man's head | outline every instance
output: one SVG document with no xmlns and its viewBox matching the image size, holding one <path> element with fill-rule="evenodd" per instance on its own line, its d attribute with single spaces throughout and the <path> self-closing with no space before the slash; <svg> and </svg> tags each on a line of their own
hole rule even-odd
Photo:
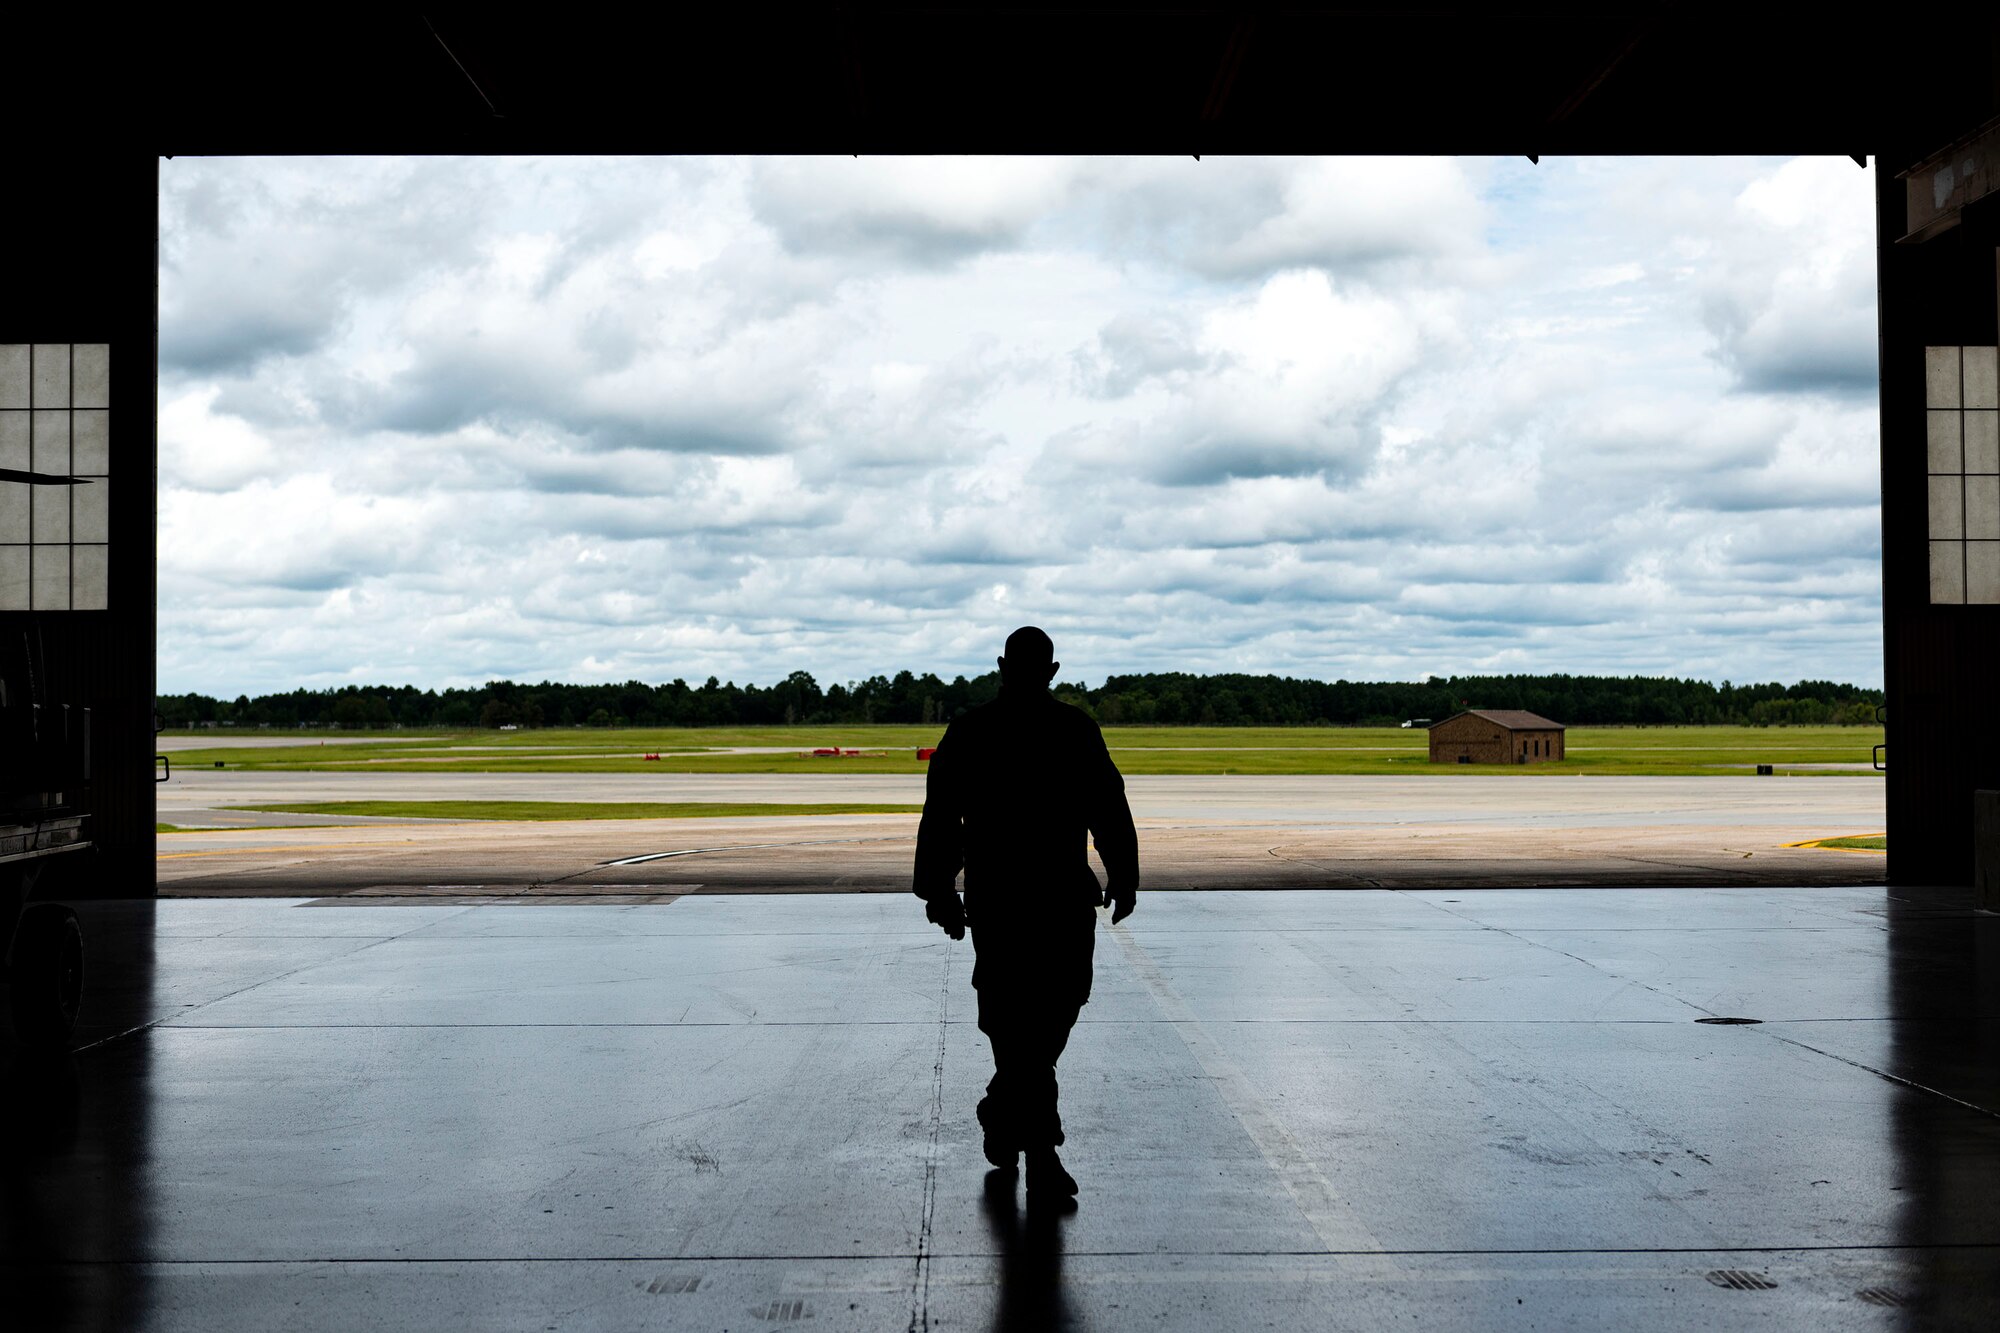
<svg viewBox="0 0 2000 1333">
<path fill-rule="evenodd" d="M 1005 654 L 997 660 L 1003 684 L 1032 689 L 1045 688 L 1053 678 L 1060 664 L 1053 660 L 1053 644 L 1048 635 L 1037 627 L 1023 626 L 1012 633 L 1005 642 Z"/>
</svg>

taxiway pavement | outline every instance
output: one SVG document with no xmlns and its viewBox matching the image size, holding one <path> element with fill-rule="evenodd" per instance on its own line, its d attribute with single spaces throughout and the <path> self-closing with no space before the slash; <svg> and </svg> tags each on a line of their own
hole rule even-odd
<svg viewBox="0 0 2000 1333">
<path fill-rule="evenodd" d="M 1579 885 L 1865 884 L 1882 882 L 1883 856 L 1787 845 L 1883 828 L 1882 786 L 1869 778 L 1438 776 L 1430 777 L 1141 776 L 1128 779 L 1148 886 L 1177 889 Z M 159 788 L 159 819 L 198 831 L 161 836 L 158 866 L 160 890 L 177 895 L 601 896 L 641 900 L 690 892 L 898 891 L 907 888 L 916 824 L 914 815 L 593 821 L 520 823 L 245 814 L 228 806 L 338 800 L 861 802 L 922 803 L 920 775 L 704 775 L 281 773 L 194 770 Z M 242 828 L 271 821 L 308 827 Z"/>
</svg>

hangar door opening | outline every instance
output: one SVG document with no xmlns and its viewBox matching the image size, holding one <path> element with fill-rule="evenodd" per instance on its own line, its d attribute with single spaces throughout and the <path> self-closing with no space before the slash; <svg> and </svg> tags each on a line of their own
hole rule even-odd
<svg viewBox="0 0 2000 1333">
<path fill-rule="evenodd" d="M 954 717 L 994 695 L 993 658 L 1016 625 L 1046 627 L 1062 663 L 1055 690 L 1101 726 L 1140 820 L 1145 883 L 1156 888 L 1880 883 L 1882 683 L 1873 172 L 1845 159 L 180 158 L 160 164 L 160 707 L 173 777 L 157 789 L 162 893 L 650 899 L 690 892 L 905 888 L 928 754 Z"/>
</svg>

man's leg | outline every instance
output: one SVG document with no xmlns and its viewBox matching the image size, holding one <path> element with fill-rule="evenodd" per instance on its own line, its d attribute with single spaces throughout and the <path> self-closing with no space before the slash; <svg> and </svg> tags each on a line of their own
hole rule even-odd
<svg viewBox="0 0 2000 1333">
<path fill-rule="evenodd" d="M 1049 942 L 1055 947 L 1044 954 L 1044 971 L 1032 1002 L 1025 1011 L 1033 1045 L 1033 1082 L 1024 1090 L 1031 1099 L 1025 1117 L 1033 1131 L 1023 1147 L 1052 1149 L 1066 1142 L 1058 1105 L 1059 1087 L 1055 1071 L 1081 1009 L 1090 994 L 1095 927 L 1094 909 L 1084 908 L 1074 921 L 1052 921 Z"/>
<path fill-rule="evenodd" d="M 1016 1150 L 1058 1147 L 1065 1141 L 1058 1105 L 1059 1091 L 1055 1068 L 1077 1016 L 1078 1006 L 1051 1007 L 1044 1004 L 1009 1002 L 987 989 L 980 991 L 980 1026 L 988 1038 L 996 1070 L 976 1111 L 995 1165 L 1005 1165 L 991 1151 L 997 1149 L 1010 1163 Z"/>
<path fill-rule="evenodd" d="M 1056 1147 L 1066 1142 L 1059 1109 L 1059 1086 L 1056 1069 L 1080 1010 L 1076 1005 L 1045 1006 L 1033 1015 L 1033 1025 L 1023 1044 L 1028 1048 L 1022 1059 L 1022 1077 L 1019 1085 L 1023 1099 L 1024 1147 Z"/>
<path fill-rule="evenodd" d="M 1026 1100 L 1022 1116 L 1030 1193 L 1065 1197 L 1076 1195 L 1078 1186 L 1061 1162 L 1055 1149 L 1066 1141 L 1059 1109 L 1059 1086 L 1055 1069 L 1080 1010 L 1077 1004 L 1044 1005 L 1037 1010 L 1031 1039 L 1032 1057 L 1021 1087 Z"/>
<path fill-rule="evenodd" d="M 1021 1119 L 1022 1100 L 1019 1091 L 1026 1045 L 1019 1030 L 1019 1018 L 998 987 L 990 983 L 977 990 L 978 1026 L 989 1040 L 995 1071 L 987 1086 L 987 1095 L 977 1104 L 976 1113 L 983 1132 L 985 1154 L 994 1167 L 1013 1167 L 1023 1143 Z"/>
<path fill-rule="evenodd" d="M 1021 1150 L 1029 1154 L 1029 1187 L 1074 1195 L 1077 1186 L 1060 1164 L 1054 1149 L 1066 1141 L 1059 1112 L 1056 1067 L 1089 989 L 1094 917 L 1085 911 L 1076 931 L 1054 930 L 1055 938 L 1062 941 L 1052 958 L 1047 929 L 1031 943 L 972 926 L 978 961 L 974 978 L 978 999 L 979 1027 L 989 1038 L 996 1071 L 978 1108 L 988 1159 L 996 1166 L 1012 1166 Z"/>
</svg>

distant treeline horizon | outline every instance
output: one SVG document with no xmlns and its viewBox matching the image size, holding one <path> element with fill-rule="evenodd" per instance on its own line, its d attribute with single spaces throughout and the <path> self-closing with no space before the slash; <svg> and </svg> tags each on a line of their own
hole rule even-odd
<svg viewBox="0 0 2000 1333">
<path fill-rule="evenodd" d="M 1106 725 L 1377 726 L 1441 719 L 1468 708 L 1525 709 L 1570 726 L 1663 725 L 1855 725 L 1873 723 L 1884 691 L 1825 681 L 1734 685 L 1664 677 L 1529 675 L 1437 677 L 1421 682 L 1320 681 L 1271 675 L 1150 673 L 1109 676 L 1100 687 L 1058 682 L 1054 692 Z M 851 724 L 941 724 L 998 694 L 998 673 L 950 679 L 907 671 L 821 687 L 809 672 L 796 671 L 769 687 L 729 682 L 588 684 L 491 682 L 475 687 L 419 690 L 413 686 L 350 686 L 220 699 L 197 693 L 159 696 L 157 710 L 165 727 L 227 726 L 308 729 L 769 726 Z"/>
</svg>

